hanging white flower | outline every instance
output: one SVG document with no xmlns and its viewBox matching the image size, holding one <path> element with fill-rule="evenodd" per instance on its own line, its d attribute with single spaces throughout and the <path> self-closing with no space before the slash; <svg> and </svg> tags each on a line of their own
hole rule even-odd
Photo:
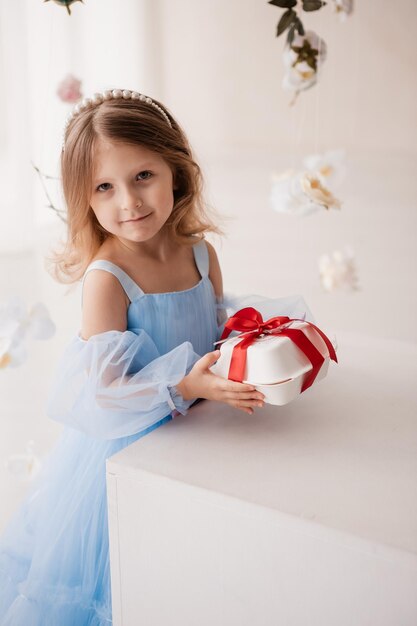
<svg viewBox="0 0 417 626">
<path fill-rule="evenodd" d="M 11 341 L 5 337 L 0 337 L 0 369 L 4 368 L 10 365 L 12 359 L 10 353 Z"/>
<path fill-rule="evenodd" d="M 358 283 L 357 271 L 354 253 L 351 247 L 347 247 L 343 250 L 336 250 L 329 254 L 323 254 L 319 259 L 318 264 L 321 283 L 323 287 L 326 291 L 331 292 L 338 290 L 351 291 L 355 291 L 359 290 Z"/>
<path fill-rule="evenodd" d="M 272 184 L 270 197 L 270 201 L 273 209 L 278 212 L 302 216 L 312 213 L 319 210 L 319 206 L 315 205 L 308 200 L 300 185 L 300 173 L 293 170 L 288 170 L 279 175 L 275 174 L 272 179 Z"/>
<path fill-rule="evenodd" d="M 336 13 L 338 14 L 341 21 L 345 21 L 349 15 L 353 12 L 353 4 L 354 4 L 353 0 L 333 0 L 333 6 Z"/>
<path fill-rule="evenodd" d="M 292 43 L 284 48 L 283 59 L 285 70 L 283 81 L 283 88 L 287 90 L 298 92 L 309 88 L 316 83 L 322 65 L 327 53 L 327 47 L 324 41 L 314 31 L 307 31 L 304 35 L 295 34 Z"/>
<path fill-rule="evenodd" d="M 25 453 L 11 455 L 5 460 L 4 464 L 7 471 L 21 481 L 25 482 L 33 480 L 38 473 L 41 467 L 41 462 L 38 456 L 34 455 L 34 441 L 31 440 L 27 443 Z"/>
<path fill-rule="evenodd" d="M 340 208 L 340 203 L 322 183 L 318 178 L 309 172 L 298 172 L 294 170 L 288 170 L 280 175 L 273 175 L 270 200 L 273 209 L 278 212 L 289 213 L 295 215 L 304 216 L 326 208 Z"/>
<path fill-rule="evenodd" d="M 301 186 L 304 192 L 310 200 L 312 202 L 326 209 L 335 208 L 340 209 L 341 203 L 321 181 L 320 177 L 313 173 L 303 173 L 300 179 Z"/>
<path fill-rule="evenodd" d="M 4 368 L 10 365 L 12 367 L 16 367 L 22 364 L 26 360 L 27 356 L 27 352 L 23 344 L 17 340 L 13 340 L 7 337 L 0 337 L 0 369 Z"/>
<path fill-rule="evenodd" d="M 54 324 L 49 315 L 49 313 L 45 305 L 41 303 L 35 303 L 29 311 L 26 321 L 26 326 L 28 334 L 34 339 L 41 340 L 46 340 L 50 338 L 54 335 L 56 329 Z"/>
<path fill-rule="evenodd" d="M 324 154 L 313 154 L 306 157 L 303 162 L 307 170 L 316 174 L 324 185 L 333 189 L 339 186 L 345 177 L 346 176 L 345 153 L 346 152 L 342 149 L 324 152 Z"/>
<path fill-rule="evenodd" d="M 284 75 L 282 85 L 285 90 L 298 92 L 307 89 L 315 84 L 317 80 L 316 72 L 304 62 L 301 62 L 294 68 L 287 69 Z"/>
<path fill-rule="evenodd" d="M 27 353 L 25 342 L 27 337 L 34 339 L 46 340 L 53 336 L 55 330 L 55 326 L 51 319 L 45 306 L 41 303 L 35 304 L 28 312 L 20 298 L 14 297 L 0 307 L 0 369 L 8 366 L 16 367 L 22 364 L 27 358 Z"/>
</svg>

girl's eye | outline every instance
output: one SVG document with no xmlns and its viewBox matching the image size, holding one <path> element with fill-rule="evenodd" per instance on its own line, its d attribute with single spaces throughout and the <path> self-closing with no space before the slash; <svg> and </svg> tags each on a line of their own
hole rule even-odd
<svg viewBox="0 0 417 626">
<path fill-rule="evenodd" d="M 138 174 L 137 177 L 139 177 L 143 175 L 150 175 L 145 177 L 147 178 L 139 178 L 139 180 L 148 180 L 150 176 L 152 176 L 151 172 L 149 171 L 143 171 Z"/>
<path fill-rule="evenodd" d="M 148 180 L 152 175 L 153 174 L 149 171 L 145 171 L 138 173 L 136 178 L 139 180 L 143 181 Z M 103 183 L 98 186 L 96 190 L 99 192 L 104 192 L 108 191 L 112 184 L 108 183 Z M 142 178 L 143 174 L 144 175 L 146 176 Z"/>
<path fill-rule="evenodd" d="M 97 191 L 107 191 L 109 189 L 110 183 L 102 183 L 97 187 Z"/>
</svg>

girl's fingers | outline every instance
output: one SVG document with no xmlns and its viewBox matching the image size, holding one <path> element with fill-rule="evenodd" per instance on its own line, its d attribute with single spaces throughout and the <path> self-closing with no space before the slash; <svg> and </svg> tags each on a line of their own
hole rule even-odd
<svg viewBox="0 0 417 626">
<path fill-rule="evenodd" d="M 252 408 L 258 406 L 264 406 L 262 405 L 264 404 L 259 401 L 235 401 L 233 400 L 229 402 L 229 403 L 237 408 Z"/>
<path fill-rule="evenodd" d="M 232 392 L 226 394 L 226 398 L 229 400 L 235 400 L 237 401 L 242 400 L 264 401 L 264 396 L 262 393 L 258 392 Z"/>
<path fill-rule="evenodd" d="M 206 370 L 207 369 L 217 361 L 220 355 L 220 352 L 221 351 L 217 350 L 206 354 L 197 362 L 199 367 L 204 370 Z"/>
<path fill-rule="evenodd" d="M 224 383 L 223 388 L 225 391 L 232 392 L 256 392 L 256 390 L 255 386 L 249 384 L 232 381 L 228 380 L 224 380 Z"/>
<path fill-rule="evenodd" d="M 264 402 L 263 400 L 253 399 L 242 400 L 241 398 L 237 399 L 238 398 L 231 398 L 226 400 L 223 400 L 227 403 L 237 407 L 243 406 L 252 407 L 262 407 L 264 406 Z"/>
<path fill-rule="evenodd" d="M 252 415 L 254 413 L 254 409 L 253 408 L 241 407 L 234 407 L 244 412 L 245 413 Z"/>
</svg>

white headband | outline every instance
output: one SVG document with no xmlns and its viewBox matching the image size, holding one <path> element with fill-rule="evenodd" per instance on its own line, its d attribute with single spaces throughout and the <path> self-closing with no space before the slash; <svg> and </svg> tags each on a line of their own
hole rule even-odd
<svg viewBox="0 0 417 626">
<path fill-rule="evenodd" d="M 115 90 L 108 90 L 101 93 L 97 93 L 91 98 L 86 98 L 76 105 L 72 111 L 67 122 L 67 124 L 82 111 L 100 104 L 105 101 L 115 99 L 125 99 L 140 100 L 152 106 L 163 116 L 170 127 L 172 128 L 172 125 L 165 111 L 149 97 L 134 91 L 113 89 Z"/>
</svg>

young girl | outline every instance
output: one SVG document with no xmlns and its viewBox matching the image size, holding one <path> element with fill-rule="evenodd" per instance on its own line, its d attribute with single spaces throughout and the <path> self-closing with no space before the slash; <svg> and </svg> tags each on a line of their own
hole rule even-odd
<svg viewBox="0 0 417 626">
<path fill-rule="evenodd" d="M 48 414 L 66 426 L 27 499 L 8 527 L 0 543 L 0 626 L 108 626 L 112 624 L 105 474 L 105 461 L 113 454 L 171 419 L 175 412 L 184 413 L 198 397 L 230 404 L 250 414 L 263 403 L 263 396 L 250 385 L 225 380 L 214 375 L 209 369 L 219 356 L 213 345 L 220 335 L 222 320 L 217 317 L 222 299 L 222 277 L 214 248 L 205 240 L 204 233 L 217 230 L 205 216 L 201 194 L 201 175 L 184 133 L 169 111 L 156 101 L 135 92 L 114 90 L 99 94 L 77 106 L 66 128 L 61 159 L 62 184 L 68 212 L 68 238 L 64 251 L 56 257 L 56 272 L 62 281 L 73 282 L 83 277 L 81 333 L 69 344 L 57 372 L 48 403 Z"/>
</svg>

